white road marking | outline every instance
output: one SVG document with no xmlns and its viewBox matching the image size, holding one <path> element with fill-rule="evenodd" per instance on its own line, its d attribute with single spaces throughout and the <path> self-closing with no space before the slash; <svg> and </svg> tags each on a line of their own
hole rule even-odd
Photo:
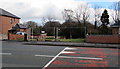
<svg viewBox="0 0 120 69">
<path fill-rule="evenodd" d="M 65 52 L 61 52 L 64 53 L 75 53 L 75 52 L 63 51 Z"/>
<path fill-rule="evenodd" d="M 78 57 L 66 56 L 57 56 L 60 58 L 67 58 L 80 59 L 87 59 L 92 60 L 90 59 L 95 60 L 103 60 L 103 58 L 99 58 L 89 57 Z M 54 57 L 56 56 L 44 55 L 36 55 L 34 56 L 43 57 Z"/>
<path fill-rule="evenodd" d="M 74 52 L 68 52 L 64 50 L 68 49 L 66 50 L 70 49 L 68 50 L 74 49 L 76 48 L 71 48 L 67 47 L 65 48 L 59 53 L 55 56 L 45 55 L 36 55 L 34 56 L 47 57 L 53 57 L 53 59 L 48 62 L 42 69 L 44 69 L 50 65 L 57 57 L 62 58 L 66 58 L 79 59 L 87 59 L 92 60 L 90 59 L 95 60 L 103 60 L 103 58 L 99 58 L 89 57 L 77 57 L 65 56 L 59 56 L 60 54 L 65 53 L 76 53 Z"/>
<path fill-rule="evenodd" d="M 0 53 L 0 55 L 13 55 L 10 53 Z"/>
<path fill-rule="evenodd" d="M 70 47 L 66 48 L 66 50 L 76 50 L 78 48 L 68 48 Z"/>
<path fill-rule="evenodd" d="M 45 69 L 47 67 L 59 56 L 67 47 L 65 48 L 59 53 L 50 61 L 41 69 Z"/>
<path fill-rule="evenodd" d="M 56 56 L 44 55 L 34 55 L 37 57 L 54 57 Z"/>
<path fill-rule="evenodd" d="M 67 58 L 80 59 L 90 59 L 99 60 L 103 60 L 103 58 L 99 58 L 89 57 L 73 57 L 63 56 L 59 56 L 59 58 Z"/>
</svg>

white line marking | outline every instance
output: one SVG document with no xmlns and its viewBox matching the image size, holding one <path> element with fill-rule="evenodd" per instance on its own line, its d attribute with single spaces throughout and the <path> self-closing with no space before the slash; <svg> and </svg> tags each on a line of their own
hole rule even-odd
<svg viewBox="0 0 120 69">
<path fill-rule="evenodd" d="M 76 50 L 78 48 L 68 48 L 70 47 L 66 48 L 66 50 Z"/>
<path fill-rule="evenodd" d="M 77 59 L 75 58 L 82 59 L 90 59 L 99 60 L 103 60 L 103 58 L 99 58 L 89 57 L 74 57 L 62 56 L 58 56 L 61 58 L 72 58 Z"/>
<path fill-rule="evenodd" d="M 0 53 L 0 55 L 13 55 L 10 53 Z"/>
<path fill-rule="evenodd" d="M 47 67 L 59 56 L 67 47 L 65 48 L 59 53 L 50 61 L 41 69 L 45 69 Z"/>
<path fill-rule="evenodd" d="M 64 53 L 75 53 L 75 52 L 63 51 L 65 52 L 61 52 Z"/>
<path fill-rule="evenodd" d="M 37 57 L 55 57 L 55 56 L 43 55 L 34 55 Z"/>
<path fill-rule="evenodd" d="M 77 57 L 65 56 L 57 56 L 60 58 L 67 58 L 80 59 L 90 59 L 99 60 L 103 60 L 103 58 L 99 58 L 89 57 Z M 56 56 L 44 55 L 36 55 L 34 56 L 46 57 L 54 57 Z"/>
</svg>

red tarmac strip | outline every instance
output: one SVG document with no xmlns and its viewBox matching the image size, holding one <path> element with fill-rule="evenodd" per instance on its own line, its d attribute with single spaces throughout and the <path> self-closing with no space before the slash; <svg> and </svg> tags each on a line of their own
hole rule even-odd
<svg viewBox="0 0 120 69">
<path fill-rule="evenodd" d="M 87 48 L 77 47 L 73 47 L 77 49 L 73 50 L 63 50 L 65 51 L 76 52 L 74 53 L 63 53 L 58 56 L 62 56 L 77 57 L 84 57 L 99 58 L 103 58 L 103 60 L 99 60 L 93 59 L 94 60 L 88 59 L 82 59 L 76 58 L 78 59 L 70 58 L 61 58 L 57 57 L 48 67 L 47 69 L 51 69 L 53 67 L 58 67 L 53 69 L 59 69 L 59 67 L 63 67 L 63 68 L 60 69 L 64 69 L 64 67 L 66 67 L 70 68 L 68 67 L 73 67 L 73 69 L 75 68 L 76 69 L 79 67 L 111 67 L 111 65 L 113 65 L 117 66 L 118 64 L 118 55 L 119 57 L 118 53 L 118 49 L 111 49 L 97 48 Z"/>
</svg>

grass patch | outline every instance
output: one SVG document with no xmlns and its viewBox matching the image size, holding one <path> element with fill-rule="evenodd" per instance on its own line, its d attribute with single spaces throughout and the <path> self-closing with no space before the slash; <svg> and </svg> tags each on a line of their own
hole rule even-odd
<svg viewBox="0 0 120 69">
<path fill-rule="evenodd" d="M 59 41 L 66 42 L 84 42 L 84 39 L 58 39 Z"/>
<path fill-rule="evenodd" d="M 38 39 L 29 39 L 29 41 L 36 41 Z"/>
<path fill-rule="evenodd" d="M 45 41 L 54 41 L 55 39 L 51 37 L 47 38 L 45 38 Z"/>
<path fill-rule="evenodd" d="M 79 39 L 57 39 L 57 41 L 62 42 L 81 42 L 81 43 L 85 41 L 85 40 L 81 38 Z M 46 38 L 44 39 L 40 40 L 42 41 L 55 41 L 55 39 L 53 38 Z M 36 41 L 38 39 L 29 39 L 29 41 Z"/>
<path fill-rule="evenodd" d="M 24 41 L 24 38 L 19 38 L 16 40 L 20 41 Z"/>
</svg>

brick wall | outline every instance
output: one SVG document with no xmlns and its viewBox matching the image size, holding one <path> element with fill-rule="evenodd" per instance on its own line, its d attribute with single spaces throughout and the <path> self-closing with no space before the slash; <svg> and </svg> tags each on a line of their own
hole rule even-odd
<svg viewBox="0 0 120 69">
<path fill-rule="evenodd" d="M 18 40 L 20 38 L 24 38 L 24 35 L 20 35 L 14 34 L 9 33 L 8 36 L 8 40 Z"/>
<path fill-rule="evenodd" d="M 87 35 L 85 40 L 87 41 L 85 42 L 96 43 L 120 43 L 120 35 Z"/>
<path fill-rule="evenodd" d="M 119 28 L 112 28 L 112 34 L 115 35 L 119 33 Z"/>
<path fill-rule="evenodd" d="M 2 34 L 2 19 L 0 15 L 0 34 Z"/>
<path fill-rule="evenodd" d="M 19 19 L 8 17 L 4 16 L 0 16 L 0 28 L 1 28 L 0 32 L 3 34 L 7 34 L 9 29 L 13 27 L 16 23 L 19 23 Z M 12 23 L 10 23 L 10 19 L 12 19 Z"/>
</svg>

